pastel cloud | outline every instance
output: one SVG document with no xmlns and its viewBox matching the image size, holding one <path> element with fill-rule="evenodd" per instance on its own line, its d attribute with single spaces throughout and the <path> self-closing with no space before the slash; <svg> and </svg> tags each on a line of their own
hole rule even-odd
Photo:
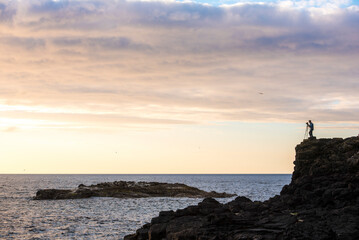
<svg viewBox="0 0 359 240">
<path fill-rule="evenodd" d="M 329 13 L 275 4 L 244 4 L 217 7 L 193 3 L 161 2 L 93 1 L 59 1 L 40 0 L 36 1 L 0 1 L 0 102 L 4 116 L 15 119 L 35 119 L 76 125 L 100 127 L 111 122 L 111 126 L 138 124 L 179 124 L 202 123 L 215 121 L 301 121 L 309 117 L 322 121 L 358 122 L 359 86 L 357 65 L 359 53 L 359 12 L 355 7 L 339 8 Z"/>
</svg>

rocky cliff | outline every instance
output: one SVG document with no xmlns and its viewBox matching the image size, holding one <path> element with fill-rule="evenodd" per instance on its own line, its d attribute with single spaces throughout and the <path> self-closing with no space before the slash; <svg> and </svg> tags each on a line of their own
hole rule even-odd
<svg viewBox="0 0 359 240">
<path fill-rule="evenodd" d="M 190 206 L 182 210 L 162 212 L 149 223 L 145 225 L 134 234 L 125 237 L 125 240 L 183 240 L 217 240 L 262 239 L 313 239 L 317 240 L 332 239 L 359 239 L 359 137 L 353 137 L 345 139 L 338 138 L 332 139 L 315 139 L 305 140 L 296 147 L 295 167 L 290 184 L 283 187 L 280 194 L 264 202 L 253 202 L 249 199 L 244 197 L 238 197 L 234 200 L 226 204 L 222 204 L 211 198 L 207 198 L 196 206 Z"/>
</svg>

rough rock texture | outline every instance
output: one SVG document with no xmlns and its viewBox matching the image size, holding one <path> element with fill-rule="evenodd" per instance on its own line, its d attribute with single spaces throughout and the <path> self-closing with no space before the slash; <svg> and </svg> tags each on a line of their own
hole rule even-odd
<svg viewBox="0 0 359 240">
<path fill-rule="evenodd" d="M 50 189 L 39 190 L 36 194 L 35 200 L 58 199 L 74 199 L 94 197 L 106 197 L 129 198 L 158 197 L 185 197 L 202 198 L 209 197 L 222 198 L 235 196 L 235 194 L 220 193 L 214 192 L 207 192 L 194 187 L 188 186 L 184 184 L 175 183 L 175 184 L 152 182 L 136 182 L 116 181 L 111 183 L 100 183 L 96 185 L 86 186 L 82 184 L 76 189 L 72 190 Z"/>
<path fill-rule="evenodd" d="M 207 198 L 196 206 L 190 206 L 182 210 L 162 212 L 149 223 L 145 225 L 134 234 L 125 237 L 125 240 L 193 240 L 217 240 L 262 239 L 286 239 L 290 240 L 313 239 L 317 240 L 334 239 L 352 240 L 359 239 L 359 137 L 343 139 L 312 139 L 304 141 L 296 147 L 295 169 L 290 184 L 283 187 L 280 194 L 264 202 L 253 202 L 249 199 L 244 197 L 237 197 L 234 201 L 222 205 L 212 198 Z"/>
</svg>

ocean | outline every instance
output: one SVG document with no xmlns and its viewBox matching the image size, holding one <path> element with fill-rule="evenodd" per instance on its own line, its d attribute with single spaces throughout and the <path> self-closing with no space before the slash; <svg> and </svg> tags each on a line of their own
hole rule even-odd
<svg viewBox="0 0 359 240">
<path fill-rule="evenodd" d="M 291 174 L 204 174 L 172 174 L 168 175 L 164 174 L 150 175 L 139 174 L 137 175 L 0 175 L 0 239 L 109 239 L 122 239 L 125 235 L 133 233 L 140 227 L 158 215 L 159 211 L 175 210 L 199 203 L 203 199 L 197 198 L 153 198 L 131 199 L 103 198 L 96 198 L 69 200 L 44 200 L 40 201 L 32 200 L 38 189 L 53 188 L 69 189 L 75 188 L 80 184 L 90 185 L 102 182 L 125 181 L 152 181 L 172 183 L 182 183 L 208 191 L 227 192 L 247 197 L 253 200 L 263 201 L 278 194 L 284 185 L 290 183 Z M 223 203 L 233 200 L 235 198 L 216 199 Z"/>
</svg>

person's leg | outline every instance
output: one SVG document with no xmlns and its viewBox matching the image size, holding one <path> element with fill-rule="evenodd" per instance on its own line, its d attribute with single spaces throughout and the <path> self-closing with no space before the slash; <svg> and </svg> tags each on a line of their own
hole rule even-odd
<svg viewBox="0 0 359 240">
<path fill-rule="evenodd" d="M 312 130 L 309 131 L 309 136 L 312 137 L 313 137 L 312 132 L 314 131 Z"/>
</svg>

